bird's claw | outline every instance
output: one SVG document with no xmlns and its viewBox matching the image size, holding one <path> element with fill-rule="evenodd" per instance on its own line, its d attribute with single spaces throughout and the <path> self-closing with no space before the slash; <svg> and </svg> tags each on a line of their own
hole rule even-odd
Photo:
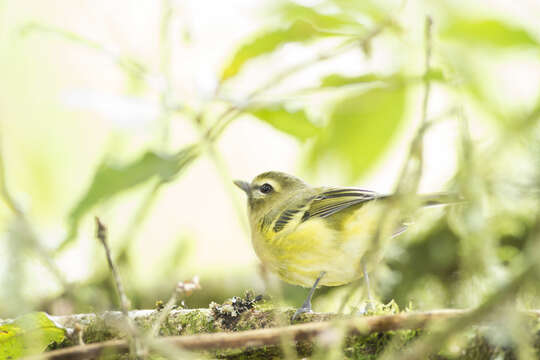
<svg viewBox="0 0 540 360">
<path fill-rule="evenodd" d="M 310 305 L 309 307 L 303 305 L 303 306 L 296 310 L 295 314 L 292 316 L 291 321 L 293 321 L 297 319 L 301 314 L 306 313 L 313 313 L 313 312 Z"/>
<path fill-rule="evenodd" d="M 359 315 L 366 315 L 372 312 L 376 309 L 376 307 L 373 303 L 373 301 L 366 301 L 360 308 L 358 312 Z"/>
</svg>

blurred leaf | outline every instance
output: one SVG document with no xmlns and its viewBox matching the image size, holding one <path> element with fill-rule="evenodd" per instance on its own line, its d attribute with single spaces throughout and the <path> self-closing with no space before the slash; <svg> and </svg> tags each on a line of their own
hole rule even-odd
<svg viewBox="0 0 540 360">
<path fill-rule="evenodd" d="M 236 75 L 241 69 L 245 63 L 259 56 L 271 53 L 282 45 L 292 42 L 299 42 L 311 40 L 318 36 L 325 36 L 329 34 L 316 29 L 314 25 L 304 21 L 297 21 L 292 24 L 284 28 L 270 30 L 262 33 L 254 37 L 247 43 L 241 46 L 235 53 L 229 63 L 225 66 L 221 76 L 221 82 Z"/>
<path fill-rule="evenodd" d="M 18 317 L 14 322 L 0 326 L 0 360 L 9 359 L 13 359 L 32 354 L 43 352 L 48 346 L 54 342 L 59 343 L 63 341 L 65 337 L 65 329 L 58 327 L 44 312 L 35 312 Z"/>
<path fill-rule="evenodd" d="M 422 78 L 407 78 L 404 74 L 381 75 L 379 74 L 370 73 L 357 76 L 348 76 L 340 74 L 331 74 L 321 78 L 319 87 L 323 88 L 330 87 L 337 87 L 349 85 L 353 85 L 374 82 L 378 81 L 391 83 L 389 82 L 400 83 L 407 82 L 413 80 L 419 80 Z M 427 76 L 428 80 L 433 81 L 445 81 L 446 79 L 442 70 L 440 69 L 431 69 Z"/>
<path fill-rule="evenodd" d="M 272 107 L 259 108 L 250 110 L 248 112 L 263 121 L 269 124 L 278 130 L 284 132 L 297 138 L 302 141 L 312 137 L 318 134 L 320 129 L 310 121 L 305 111 L 301 110 L 292 111 L 288 110 L 282 105 L 277 105 Z"/>
<path fill-rule="evenodd" d="M 428 80 L 432 81 L 436 81 L 443 82 L 447 81 L 448 79 L 445 75 L 442 69 L 438 68 L 430 68 L 426 76 Z"/>
<path fill-rule="evenodd" d="M 366 83 L 370 82 L 379 81 L 384 81 L 389 78 L 387 77 L 369 73 L 371 74 L 367 74 L 356 76 L 347 76 L 339 74 L 331 74 L 326 76 L 321 79 L 320 83 L 320 87 L 336 87 L 354 84 Z"/>
<path fill-rule="evenodd" d="M 524 29 L 492 19 L 481 20 L 463 19 L 458 18 L 442 29 L 441 36 L 452 40 L 460 41 L 465 44 L 498 47 L 503 48 L 517 46 L 538 46 L 538 42 Z"/>
<path fill-rule="evenodd" d="M 97 170 L 89 188 L 83 197 L 71 211 L 69 217 L 69 232 L 67 237 L 61 245 L 59 250 L 74 239 L 77 233 L 77 228 L 80 221 L 85 214 L 92 208 L 102 201 L 106 201 L 123 192 L 143 183 L 148 181 L 153 178 L 157 178 L 164 183 L 173 180 L 180 171 L 198 156 L 198 149 L 197 145 L 190 145 L 174 155 L 163 155 L 150 151 L 146 152 L 139 158 L 127 164 L 118 164 L 102 163 Z"/>
<path fill-rule="evenodd" d="M 380 1 L 374 1 L 364 0 L 360 1 L 340 0 L 331 0 L 330 3 L 340 8 L 343 13 L 360 15 L 365 16 L 376 22 L 383 19 L 388 16 L 387 13 L 392 9 L 382 9 Z"/>
<path fill-rule="evenodd" d="M 134 95 L 135 94 L 142 94 L 145 89 L 146 85 L 146 81 L 145 76 L 148 72 L 146 66 L 136 59 L 127 56 L 123 56 L 118 58 L 117 63 L 122 70 L 126 76 L 127 84 L 127 93 Z"/>
<path fill-rule="evenodd" d="M 344 165 L 349 174 L 351 180 L 355 180 L 373 165 L 387 148 L 392 137 L 396 132 L 403 117 L 405 107 L 406 87 L 393 87 L 391 88 L 374 88 L 367 91 L 351 93 L 336 103 L 329 115 L 329 124 L 314 145 L 309 159 L 310 164 L 313 168 L 318 161 L 337 161 Z"/>
<path fill-rule="evenodd" d="M 366 28 L 361 24 L 348 14 L 343 12 L 332 14 L 325 14 L 318 12 L 315 8 L 304 6 L 288 1 L 286 2 L 280 3 L 277 10 L 283 18 L 292 22 L 293 21 L 302 20 L 310 23 L 319 29 L 331 30 L 346 29 L 357 30 Z"/>
<path fill-rule="evenodd" d="M 65 29 L 36 22 L 30 22 L 25 24 L 19 28 L 19 35 L 22 37 L 26 37 L 31 35 L 34 33 L 55 35 L 72 42 L 89 47 L 94 49 L 111 55 L 111 52 L 108 50 L 101 44 L 95 41 Z"/>
</svg>

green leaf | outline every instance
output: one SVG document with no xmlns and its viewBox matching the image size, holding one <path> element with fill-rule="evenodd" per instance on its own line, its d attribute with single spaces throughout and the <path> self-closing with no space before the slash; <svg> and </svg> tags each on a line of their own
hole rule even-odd
<svg viewBox="0 0 540 360">
<path fill-rule="evenodd" d="M 402 74 L 383 75 L 371 73 L 355 76 L 348 76 L 340 74 L 331 74 L 324 77 L 320 80 L 319 88 L 337 87 L 370 83 L 379 81 L 389 83 L 399 84 L 410 81 L 417 81 L 421 79 L 421 77 L 408 77 Z M 427 75 L 428 80 L 433 81 L 446 81 L 443 71 L 440 69 L 430 69 Z"/>
<path fill-rule="evenodd" d="M 369 73 L 371 74 L 367 74 L 356 76 L 347 76 L 339 74 L 331 74 L 324 77 L 320 80 L 320 87 L 337 87 L 356 84 L 367 83 L 377 81 L 384 81 L 389 78 L 379 75 Z"/>
<path fill-rule="evenodd" d="M 14 322 L 0 326 L 0 360 L 13 359 L 32 354 L 43 352 L 48 346 L 54 342 L 59 343 L 65 339 L 65 329 L 58 327 L 44 312 L 35 312 L 18 317 Z"/>
<path fill-rule="evenodd" d="M 336 161 L 341 164 L 348 174 L 351 181 L 356 180 L 376 162 L 388 147 L 402 120 L 405 108 L 406 88 L 402 86 L 387 88 L 374 88 L 367 91 L 350 93 L 344 98 L 337 102 L 329 114 L 329 122 L 325 130 L 317 140 L 309 156 L 309 164 L 312 168 L 324 161 Z"/>
<path fill-rule="evenodd" d="M 383 7 L 383 2 L 375 0 L 371 1 L 365 0 L 360 1 L 342 0 L 331 0 L 331 4 L 338 7 L 342 12 L 349 14 L 361 15 L 369 18 L 373 21 L 378 22 L 388 17 L 389 12 L 395 11 L 395 9 L 387 8 Z"/>
<path fill-rule="evenodd" d="M 484 46 L 504 48 L 518 46 L 538 46 L 538 42 L 524 29 L 516 26 L 510 25 L 494 19 L 477 20 L 469 19 L 457 18 L 446 26 L 441 32 L 441 37 L 458 41 L 462 43 L 477 46 Z"/>
<path fill-rule="evenodd" d="M 277 105 L 275 106 L 248 110 L 248 113 L 269 124 L 278 130 L 293 136 L 302 141 L 304 141 L 318 134 L 320 129 L 309 120 L 309 118 L 304 110 L 296 110 L 294 111 L 288 110 L 282 105 Z"/>
<path fill-rule="evenodd" d="M 325 14 L 321 13 L 314 8 L 300 5 L 292 2 L 287 2 L 279 3 L 277 11 L 283 19 L 291 22 L 300 20 L 305 21 L 313 25 L 317 28 L 327 30 L 349 30 L 356 31 L 365 29 L 365 26 L 361 24 L 353 17 L 346 13 L 341 12 L 330 14 Z"/>
<path fill-rule="evenodd" d="M 225 67 L 221 75 L 221 81 L 227 80 L 239 73 L 244 64 L 253 59 L 262 55 L 268 54 L 279 48 L 282 45 L 292 42 L 299 42 L 311 40 L 318 36 L 328 35 L 315 28 L 314 25 L 304 21 L 297 21 L 292 24 L 284 28 L 274 29 L 261 33 L 239 48 Z"/>
<path fill-rule="evenodd" d="M 150 151 L 146 152 L 142 156 L 135 160 L 126 164 L 118 164 L 102 163 L 98 168 L 88 190 L 71 211 L 69 217 L 69 231 L 68 235 L 59 248 L 61 249 L 75 238 L 79 222 L 88 211 L 101 202 L 110 200 L 117 195 L 123 192 L 148 181 L 156 177 L 159 181 L 166 182 L 173 180 L 183 168 L 191 163 L 199 155 L 199 149 L 197 145 L 190 145 L 174 155 L 163 155 Z"/>
</svg>

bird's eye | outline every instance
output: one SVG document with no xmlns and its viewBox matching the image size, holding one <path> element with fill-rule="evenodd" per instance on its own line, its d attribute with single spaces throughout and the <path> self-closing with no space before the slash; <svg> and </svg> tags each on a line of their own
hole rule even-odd
<svg viewBox="0 0 540 360">
<path fill-rule="evenodd" d="M 261 185 L 260 188 L 261 193 L 265 194 L 269 194 L 270 193 L 274 190 L 273 188 L 270 184 L 266 183 L 265 183 Z"/>
</svg>

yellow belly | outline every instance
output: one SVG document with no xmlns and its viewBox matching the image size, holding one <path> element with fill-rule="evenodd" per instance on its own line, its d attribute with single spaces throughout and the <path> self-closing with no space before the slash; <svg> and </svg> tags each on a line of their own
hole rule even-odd
<svg viewBox="0 0 540 360">
<path fill-rule="evenodd" d="M 311 287 L 316 279 L 322 271 L 326 272 L 319 285 L 332 286 L 342 285 L 362 277 L 361 264 L 362 259 L 371 245 L 377 229 L 381 206 L 377 204 L 373 206 L 364 206 L 357 210 L 343 225 L 339 230 L 329 225 L 327 218 L 313 218 L 300 224 L 293 230 L 282 235 L 276 234 L 269 231 L 265 233 L 258 232 L 254 234 L 253 241 L 255 250 L 262 262 L 279 276 L 283 280 L 289 283 L 306 287 Z"/>
</svg>

